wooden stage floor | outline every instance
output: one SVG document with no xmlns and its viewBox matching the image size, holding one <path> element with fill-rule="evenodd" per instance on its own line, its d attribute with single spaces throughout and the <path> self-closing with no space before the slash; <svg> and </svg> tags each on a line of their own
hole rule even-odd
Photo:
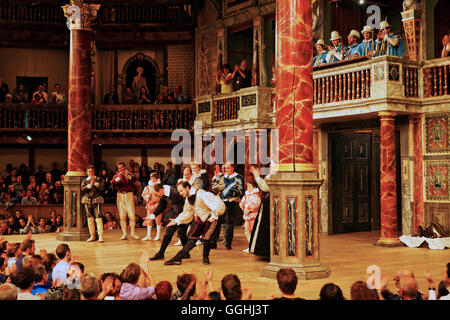
<svg viewBox="0 0 450 320">
<path fill-rule="evenodd" d="M 321 262 L 331 268 L 331 274 L 329 278 L 314 280 L 300 280 L 295 295 L 308 299 L 317 299 L 321 287 L 328 282 L 333 282 L 341 287 L 346 298 L 350 298 L 350 287 L 354 282 L 365 278 L 366 268 L 370 265 L 379 265 L 383 273 L 388 273 L 390 289 L 395 290 L 392 278 L 397 269 L 406 268 L 413 270 L 418 281 L 420 291 L 427 292 L 428 285 L 424 277 L 424 271 L 429 268 L 437 285 L 442 278 L 446 263 L 450 262 L 450 250 L 430 250 L 426 248 L 410 248 L 406 247 L 390 248 L 378 247 L 371 244 L 380 236 L 378 231 L 333 235 L 322 235 L 320 239 L 321 247 Z M 242 286 L 250 289 L 253 295 L 253 299 L 264 299 L 271 294 L 278 295 L 278 288 L 276 280 L 261 278 L 258 271 L 268 263 L 253 255 L 242 252 L 246 245 L 243 227 L 236 227 L 233 248 L 230 252 L 221 246 L 216 250 L 211 250 L 210 256 L 211 266 L 202 265 L 202 250 L 201 246 L 194 248 L 191 252 L 191 258 L 183 261 L 182 265 L 176 266 L 165 266 L 161 260 L 150 262 L 149 267 L 156 281 L 167 280 L 171 282 L 175 288 L 176 276 L 183 271 L 196 274 L 203 279 L 203 274 L 209 267 L 214 271 L 213 284 L 214 288 L 220 289 L 220 281 L 225 274 L 232 273 L 237 274 L 241 280 Z M 105 232 L 105 243 L 101 244 L 97 242 L 68 242 L 73 255 L 77 255 L 86 268 L 86 272 L 90 272 L 98 276 L 105 272 L 115 272 L 120 273 L 131 262 L 138 262 L 142 252 L 147 251 L 151 257 L 159 248 L 161 241 L 146 241 L 134 240 L 120 241 L 121 232 L 117 230 Z M 36 254 L 41 249 L 45 248 L 49 252 L 54 252 L 57 245 L 62 242 L 56 240 L 56 234 L 41 234 L 32 236 L 36 241 Z M 172 245 L 177 239 L 175 235 L 171 244 L 166 251 L 165 260 L 170 259 L 181 247 Z M 24 236 L 5 236 L 8 241 L 22 241 Z M 138 233 L 141 237 L 145 236 L 145 229 L 138 229 Z"/>
</svg>

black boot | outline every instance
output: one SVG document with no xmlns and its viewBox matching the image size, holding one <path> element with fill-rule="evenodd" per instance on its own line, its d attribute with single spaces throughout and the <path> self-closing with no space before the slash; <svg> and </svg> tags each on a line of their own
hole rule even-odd
<svg viewBox="0 0 450 320">
<path fill-rule="evenodd" d="M 190 256 L 189 252 L 196 246 L 195 243 L 196 240 L 190 239 L 188 241 L 178 253 L 171 259 L 165 262 L 165 265 L 173 265 L 177 264 L 177 265 L 181 264 L 182 259 L 186 259 L 191 257 Z"/>
<path fill-rule="evenodd" d="M 157 252 L 153 257 L 152 257 L 148 259 L 153 261 L 156 260 L 164 259 L 164 255 L 159 252 Z"/>
<path fill-rule="evenodd" d="M 210 240 L 204 240 L 203 243 L 203 264 L 208 265 L 210 264 L 209 258 L 209 254 L 211 246 L 211 244 Z"/>
<path fill-rule="evenodd" d="M 227 240 L 226 236 L 227 232 L 227 228 L 228 224 L 224 223 L 223 223 L 221 227 L 221 231 L 223 235 L 224 238 L 223 241 L 218 244 L 226 246 L 227 244 Z M 220 236 L 220 231 L 219 234 Z"/>
<path fill-rule="evenodd" d="M 234 225 L 232 224 L 227 224 L 226 227 L 225 238 L 226 244 L 225 242 L 226 249 L 230 250 L 233 248 L 231 247 L 234 231 Z"/>
</svg>

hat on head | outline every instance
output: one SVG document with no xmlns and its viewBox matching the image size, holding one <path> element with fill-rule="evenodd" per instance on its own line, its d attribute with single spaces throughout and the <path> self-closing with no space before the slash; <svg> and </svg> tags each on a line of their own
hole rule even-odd
<svg viewBox="0 0 450 320">
<path fill-rule="evenodd" d="M 365 27 L 364 25 L 363 31 L 362 29 L 361 33 L 370 32 L 372 33 L 373 30 L 369 27 L 371 26 L 366 25 Z"/>
<path fill-rule="evenodd" d="M 356 30 L 353 29 L 353 31 L 352 29 L 348 36 L 353 36 L 358 38 L 359 40 L 360 36 L 360 33 Z"/>
<path fill-rule="evenodd" d="M 382 30 L 388 27 L 390 27 L 390 24 L 386 21 L 382 21 L 380 24 L 380 30 Z"/>
<path fill-rule="evenodd" d="M 330 39 L 331 41 L 336 40 L 342 39 L 341 38 L 341 36 L 340 36 L 338 31 L 333 31 L 331 34 L 331 39 Z"/>
<path fill-rule="evenodd" d="M 325 47 L 325 43 L 323 39 L 319 39 L 316 43 L 316 45 L 321 45 Z"/>
</svg>

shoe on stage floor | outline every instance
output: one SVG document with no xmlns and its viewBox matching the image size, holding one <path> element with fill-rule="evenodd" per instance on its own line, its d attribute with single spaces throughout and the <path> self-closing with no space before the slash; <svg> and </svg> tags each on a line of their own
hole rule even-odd
<svg viewBox="0 0 450 320">
<path fill-rule="evenodd" d="M 138 240 L 141 238 L 139 236 L 135 234 L 131 234 L 131 238 L 136 239 L 134 240 Z"/>
<path fill-rule="evenodd" d="M 245 253 L 249 253 L 249 248 L 246 249 L 242 251 Z"/>
<path fill-rule="evenodd" d="M 179 240 L 173 245 L 176 246 L 181 246 L 181 240 Z"/>
<path fill-rule="evenodd" d="M 157 253 L 152 257 L 148 259 L 153 261 L 156 260 L 164 259 L 164 255 L 159 253 L 159 252 Z"/>
<path fill-rule="evenodd" d="M 145 241 L 150 241 L 151 239 L 152 238 L 148 235 L 140 240 Z"/>
<path fill-rule="evenodd" d="M 122 240 L 127 240 L 127 235 L 126 234 L 122 234 L 124 235 L 119 239 Z"/>
<path fill-rule="evenodd" d="M 173 258 L 169 260 L 164 263 L 164 265 L 181 265 L 182 261 L 182 260 L 177 258 Z"/>
<path fill-rule="evenodd" d="M 231 250 L 232 249 L 231 245 L 227 245 L 225 246 L 227 250 Z"/>
<path fill-rule="evenodd" d="M 181 259 L 187 259 L 191 258 L 190 253 L 188 253 Z"/>
<path fill-rule="evenodd" d="M 208 257 L 203 257 L 203 264 L 208 265 L 210 264 L 210 261 Z"/>
<path fill-rule="evenodd" d="M 201 243 L 202 245 L 202 241 L 200 240 L 199 240 L 196 242 L 196 246 L 200 245 Z"/>
</svg>

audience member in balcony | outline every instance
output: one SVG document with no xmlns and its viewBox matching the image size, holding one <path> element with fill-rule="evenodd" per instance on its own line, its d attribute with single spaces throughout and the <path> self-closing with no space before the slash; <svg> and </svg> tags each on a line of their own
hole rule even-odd
<svg viewBox="0 0 450 320">
<path fill-rule="evenodd" d="M 348 42 L 348 46 L 344 48 L 345 52 L 344 59 L 346 60 L 358 57 L 355 55 L 356 49 L 359 44 L 360 37 L 360 33 L 356 30 L 351 30 L 351 31 L 347 37 Z"/>
<path fill-rule="evenodd" d="M 60 181 L 56 181 L 53 188 L 49 191 L 49 195 L 53 204 L 62 204 L 63 202 L 64 190 L 62 185 Z"/>
<path fill-rule="evenodd" d="M 38 188 L 36 183 L 36 179 L 35 176 L 30 176 L 29 181 L 29 183 L 27 187 L 27 190 L 31 190 L 32 191 L 32 195 L 33 197 L 37 197 L 38 191 L 37 193 Z"/>
<path fill-rule="evenodd" d="M 33 93 L 33 99 L 32 103 L 37 104 L 47 104 L 48 102 L 48 94 L 44 91 L 45 88 L 43 84 L 42 84 L 38 86 L 38 90 L 37 91 Z"/>
<path fill-rule="evenodd" d="M 151 98 L 147 88 L 145 87 L 141 87 L 140 92 L 140 93 L 138 101 L 139 104 L 151 104 Z"/>
<path fill-rule="evenodd" d="M 53 189 L 54 185 L 54 181 L 55 181 L 53 178 L 52 174 L 49 172 L 48 171 L 45 175 L 45 179 L 44 183 L 45 183 L 48 190 L 49 190 Z M 42 183 L 41 186 L 42 188 Z"/>
<path fill-rule="evenodd" d="M 380 31 L 377 36 L 376 51 L 375 56 L 380 56 L 387 55 L 394 56 L 403 57 L 404 46 L 399 36 L 394 35 L 392 32 L 391 27 L 387 21 L 382 21 L 380 24 Z"/>
<path fill-rule="evenodd" d="M 28 188 L 26 194 L 26 196 L 22 198 L 21 203 L 23 205 L 33 205 L 37 204 L 37 202 L 36 198 L 32 196 L 32 189 Z"/>
<path fill-rule="evenodd" d="M 5 101 L 5 95 L 9 93 L 9 89 L 7 84 L 3 82 L 3 80 L 1 76 L 0 77 L 0 103 L 6 102 Z"/>
<path fill-rule="evenodd" d="M 126 92 L 124 97 L 123 100 L 123 104 L 137 104 L 137 97 L 135 93 L 130 89 L 132 88 L 126 88 Z"/>
<path fill-rule="evenodd" d="M 314 56 L 313 61 L 313 66 L 319 66 L 327 63 L 326 58 L 328 52 L 325 46 L 325 43 L 323 39 L 319 39 L 316 44 L 316 48 L 318 53 Z M 275 74 L 274 70 L 273 71 Z"/>
<path fill-rule="evenodd" d="M 326 59 L 327 63 L 331 63 L 340 61 L 344 60 L 345 50 L 342 43 L 342 37 L 340 36 L 338 31 L 332 31 L 330 41 L 332 42 L 332 46 L 328 46 L 328 53 Z"/>
<path fill-rule="evenodd" d="M 11 94 L 9 93 L 8 92 L 5 96 L 5 99 L 4 104 L 7 105 L 12 105 L 13 103 L 13 98 Z"/>
<path fill-rule="evenodd" d="M 137 74 L 134 78 L 132 84 L 132 88 L 136 95 L 137 96 L 139 97 L 141 94 L 141 88 L 145 88 L 147 92 L 149 92 L 149 88 L 148 88 L 146 79 L 143 75 L 144 71 L 145 70 L 141 67 L 136 68 Z"/>
<path fill-rule="evenodd" d="M 0 221 L 0 235 L 7 235 L 9 234 L 8 231 L 9 230 L 11 229 L 8 229 L 8 225 L 6 221 Z"/>
<path fill-rule="evenodd" d="M 43 170 L 43 166 L 42 165 L 38 165 L 38 167 L 37 172 L 33 175 L 35 176 L 36 184 L 39 185 L 43 182 L 45 181 L 46 174 Z"/>
<path fill-rule="evenodd" d="M 27 103 L 29 102 L 29 98 L 27 93 L 24 91 L 24 87 L 21 83 L 13 92 L 13 102 L 15 103 L 24 104 L 22 103 Z"/>
<path fill-rule="evenodd" d="M 221 69 L 221 71 L 217 71 L 216 76 L 216 83 L 221 85 L 221 92 L 222 94 L 227 93 L 232 93 L 233 91 L 233 81 L 231 72 L 231 68 L 228 64 L 224 64 Z"/>
<path fill-rule="evenodd" d="M 114 85 L 110 85 L 109 89 L 109 93 L 105 94 L 104 99 L 103 101 L 104 105 L 115 104 L 119 104 L 119 97 L 115 89 L 115 87 Z"/>
<path fill-rule="evenodd" d="M 52 170 L 50 171 L 50 175 L 52 180 L 55 181 L 59 180 L 62 173 L 58 168 L 58 166 L 57 162 L 53 162 L 51 166 L 52 166 Z M 47 173 L 46 176 L 48 175 Z M 47 182 L 48 184 L 48 181 Z"/>
<path fill-rule="evenodd" d="M 21 164 L 18 171 L 18 175 L 22 176 L 22 180 L 23 184 L 28 184 L 29 182 L 29 177 L 30 175 L 25 164 Z"/>
<path fill-rule="evenodd" d="M 57 215 L 56 220 L 56 225 L 57 227 L 56 232 L 62 232 L 64 227 L 64 224 L 62 215 Z"/>
<path fill-rule="evenodd" d="M 16 181 L 13 185 L 14 189 L 18 195 L 22 194 L 23 190 L 24 192 L 23 180 L 21 175 L 17 176 Z"/>
<path fill-rule="evenodd" d="M 443 48 L 441 53 L 441 57 L 443 58 L 448 56 L 450 52 L 450 30 L 442 39 Z"/>
<path fill-rule="evenodd" d="M 176 104 L 178 103 L 176 99 L 175 101 L 175 97 L 173 93 L 169 93 L 167 97 L 168 101 L 166 102 L 169 104 Z"/>
<path fill-rule="evenodd" d="M 162 93 L 160 93 L 157 98 L 154 104 L 164 104 L 164 94 Z"/>
<path fill-rule="evenodd" d="M 187 97 L 183 91 L 183 89 L 181 85 L 177 85 L 175 88 L 175 98 L 178 104 L 186 104 L 188 101 Z"/>
<path fill-rule="evenodd" d="M 8 228 L 11 229 L 12 233 L 13 234 L 17 234 L 19 233 L 20 225 L 15 216 L 16 215 L 10 215 L 8 218 Z"/>
<path fill-rule="evenodd" d="M 248 69 L 248 64 L 246 60 L 242 60 L 242 61 L 239 67 L 236 63 L 232 76 L 233 82 L 233 91 L 237 91 L 241 89 L 246 88 L 251 86 L 251 81 L 252 73 L 250 69 Z"/>
<path fill-rule="evenodd" d="M 373 34 L 373 30 L 367 25 L 366 25 L 361 32 L 363 34 L 363 38 L 362 42 L 358 45 L 354 51 L 354 55 L 356 55 L 360 57 L 367 56 L 370 58 L 372 58 L 374 51 L 375 46 L 374 45 Z"/>
<path fill-rule="evenodd" d="M 18 202 L 18 196 L 19 196 L 15 190 L 13 185 L 9 185 L 8 187 L 8 191 L 6 192 L 5 196 L 8 196 L 9 201 L 6 202 L 8 203 L 10 202 L 14 204 Z"/>
<path fill-rule="evenodd" d="M 10 163 L 8 163 L 5 168 L 3 172 L 2 170 L 1 176 L 3 177 L 7 177 L 11 172 L 13 168 L 13 165 Z"/>
<path fill-rule="evenodd" d="M 64 94 L 61 90 L 61 86 L 58 82 L 56 85 L 55 83 L 55 91 L 51 93 L 51 98 L 49 102 L 49 103 L 54 104 L 61 105 L 65 105 L 66 103 L 66 99 L 65 92 Z"/>
<path fill-rule="evenodd" d="M 5 181 L 6 185 L 10 185 L 15 183 L 17 178 L 17 169 L 15 168 L 13 168 L 10 173 L 5 179 Z"/>
</svg>

